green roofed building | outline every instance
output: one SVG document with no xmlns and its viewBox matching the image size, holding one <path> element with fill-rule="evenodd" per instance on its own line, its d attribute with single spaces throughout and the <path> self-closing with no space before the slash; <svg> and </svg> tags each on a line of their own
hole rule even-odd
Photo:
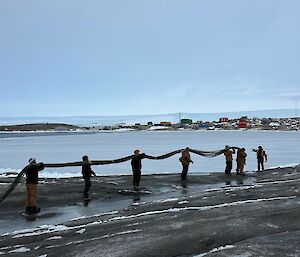
<svg viewBox="0 0 300 257">
<path fill-rule="evenodd" d="M 188 125 L 192 124 L 192 119 L 181 119 L 180 122 L 180 124 L 190 124 Z"/>
</svg>

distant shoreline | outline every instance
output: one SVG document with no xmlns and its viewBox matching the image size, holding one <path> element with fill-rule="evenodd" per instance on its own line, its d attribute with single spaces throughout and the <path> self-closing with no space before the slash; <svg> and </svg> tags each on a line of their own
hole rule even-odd
<svg viewBox="0 0 300 257">
<path fill-rule="evenodd" d="M 217 128 L 219 127 L 198 127 L 186 125 L 175 124 L 164 126 L 159 124 L 151 125 L 142 125 L 138 124 L 130 126 L 131 125 L 111 126 L 85 127 L 62 123 L 34 123 L 30 124 L 8 125 L 0 125 L 0 134 L 11 133 L 73 133 L 118 133 L 131 132 L 150 131 L 148 132 L 159 131 L 169 132 L 178 131 L 232 131 L 299 131 L 298 127 L 293 128 L 287 127 L 263 127 L 235 128 L 231 127 L 229 128 L 223 127 Z"/>
</svg>

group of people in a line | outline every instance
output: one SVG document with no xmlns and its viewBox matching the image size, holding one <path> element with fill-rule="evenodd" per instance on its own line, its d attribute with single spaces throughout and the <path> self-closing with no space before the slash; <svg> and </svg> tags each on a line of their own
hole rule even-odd
<svg viewBox="0 0 300 257">
<path fill-rule="evenodd" d="M 35 158 L 29 158 L 29 164 L 26 171 L 26 185 L 25 214 L 31 215 L 39 213 L 41 209 L 37 205 L 37 192 L 38 176 L 38 172 L 44 170 L 44 162 L 37 163 Z M 83 196 L 85 200 L 89 200 L 89 192 L 91 185 L 91 176 L 96 176 L 95 172 L 91 168 L 91 163 L 86 155 L 82 157 L 82 176 L 85 182 L 85 184 L 83 192 Z"/>
<path fill-rule="evenodd" d="M 26 214 L 35 214 L 41 211 L 37 206 L 37 192 L 38 176 L 38 172 L 44 170 L 44 164 L 41 162 L 37 163 L 35 158 L 31 158 L 29 161 L 29 165 L 26 172 L 26 186 L 27 190 L 26 199 Z M 226 145 L 224 151 L 225 160 L 226 160 L 225 174 L 231 174 L 232 168 L 233 156 L 235 153 L 237 154 L 236 159 L 237 166 L 236 171 L 238 175 L 244 174 L 244 168 L 246 161 L 247 153 L 245 152 L 245 148 L 233 147 Z M 147 155 L 144 153 L 140 153 L 140 150 L 135 150 L 134 155 L 131 160 L 131 163 L 133 175 L 133 190 L 138 191 L 141 177 L 142 161 Z M 83 196 L 85 200 L 89 200 L 89 193 L 91 186 L 91 177 L 96 176 L 95 172 L 91 168 L 91 163 L 87 155 L 82 157 L 82 174 L 85 184 L 83 192 Z M 179 159 L 182 165 L 181 179 L 184 181 L 187 179 L 187 175 L 190 163 L 193 163 L 189 151 L 188 147 L 181 151 L 182 156 Z M 253 149 L 257 156 L 258 171 L 264 171 L 264 161 L 267 161 L 267 155 L 263 148 L 259 145 L 258 149 Z"/>
<path fill-rule="evenodd" d="M 224 155 L 225 155 L 226 165 L 225 170 L 225 174 L 231 174 L 232 169 L 233 165 L 233 154 L 237 153 L 236 154 L 236 160 L 237 166 L 236 171 L 237 175 L 243 175 L 244 173 L 244 166 L 246 165 L 246 161 L 247 153 L 245 152 L 245 148 L 233 147 L 226 145 Z M 258 149 L 253 149 L 253 152 L 255 152 L 257 158 L 258 172 L 262 172 L 264 169 L 264 162 L 267 161 L 267 155 L 265 151 L 262 147 L 263 146 L 259 146 Z"/>
<path fill-rule="evenodd" d="M 230 175 L 233 167 L 233 155 L 236 154 L 236 164 L 237 162 L 236 173 L 238 175 L 243 175 L 244 173 L 244 167 L 246 164 L 246 160 L 247 154 L 245 150 L 245 148 L 233 147 L 228 146 L 230 145 L 226 145 L 224 151 L 225 149 L 224 154 L 226 163 L 225 170 L 225 174 L 226 174 Z M 179 159 L 179 160 L 182 164 L 182 169 L 181 178 L 182 180 L 186 180 L 187 175 L 189 167 L 189 164 L 193 162 L 190 156 L 189 149 L 188 147 L 182 151 L 182 155 Z M 259 146 L 258 149 L 253 149 L 257 156 L 258 172 L 260 172 L 264 170 L 264 162 L 267 161 L 267 155 L 265 151 L 262 147 L 263 146 Z"/>
</svg>

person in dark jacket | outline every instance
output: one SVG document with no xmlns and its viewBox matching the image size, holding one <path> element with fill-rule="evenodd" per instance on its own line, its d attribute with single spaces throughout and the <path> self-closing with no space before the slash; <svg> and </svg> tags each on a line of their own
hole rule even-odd
<svg viewBox="0 0 300 257">
<path fill-rule="evenodd" d="M 143 152 L 141 155 L 139 150 L 135 150 L 134 152 L 134 156 L 131 161 L 132 170 L 133 174 L 133 188 L 134 190 L 138 190 L 139 185 L 141 177 L 141 170 L 142 166 L 141 161 L 146 156 Z"/>
<path fill-rule="evenodd" d="M 26 198 L 25 202 L 26 206 L 25 210 L 27 214 L 34 214 L 40 212 L 40 208 L 37 207 L 37 192 L 38 176 L 38 172 L 44 169 L 44 165 L 42 162 L 38 163 L 37 163 L 35 158 L 30 158 L 29 161 L 29 165 L 27 166 L 26 175 Z"/>
<path fill-rule="evenodd" d="M 88 156 L 83 156 L 82 159 L 83 162 L 82 167 L 82 175 L 85 182 L 85 187 L 83 193 L 85 199 L 89 199 L 89 192 L 91 185 L 91 181 L 90 179 L 92 175 L 95 176 L 96 176 L 95 172 L 91 169 L 91 163 L 88 158 Z"/>
<path fill-rule="evenodd" d="M 264 161 L 268 162 L 267 161 L 267 155 L 265 151 L 262 147 L 263 146 L 259 146 L 258 149 L 253 149 L 254 153 L 255 151 L 257 156 L 258 172 L 265 170 L 264 169 Z"/>
</svg>

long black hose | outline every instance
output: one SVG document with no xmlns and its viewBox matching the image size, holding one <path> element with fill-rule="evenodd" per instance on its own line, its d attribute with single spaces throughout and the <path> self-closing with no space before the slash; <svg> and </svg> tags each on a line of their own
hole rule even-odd
<svg viewBox="0 0 300 257">
<path fill-rule="evenodd" d="M 4 191 L 0 196 L 0 203 L 5 200 L 8 196 L 14 189 L 18 184 L 19 182 L 26 172 L 29 166 L 29 165 L 22 169 L 22 170 L 17 176 L 14 180 Z"/>
<path fill-rule="evenodd" d="M 14 189 L 18 184 L 26 172 L 29 166 L 29 165 L 25 167 L 24 167 L 14 180 L 4 191 L 0 196 L 0 203 L 3 202 Z M 134 156 L 135 155 L 130 155 L 118 159 L 110 160 L 94 160 L 90 161 L 91 166 L 92 165 L 104 165 L 125 162 L 131 160 Z M 189 151 L 198 155 L 211 158 L 211 157 L 215 157 L 224 153 L 225 152 L 224 148 L 223 150 L 213 151 L 202 151 L 193 149 L 189 149 Z M 76 166 L 82 166 L 83 162 L 79 161 L 81 162 L 58 163 L 45 163 L 44 166 L 46 168 L 73 167 Z M 160 160 L 165 159 L 182 152 L 183 149 L 179 149 L 159 156 L 144 155 L 143 159 L 144 158 L 154 160 Z"/>
</svg>

